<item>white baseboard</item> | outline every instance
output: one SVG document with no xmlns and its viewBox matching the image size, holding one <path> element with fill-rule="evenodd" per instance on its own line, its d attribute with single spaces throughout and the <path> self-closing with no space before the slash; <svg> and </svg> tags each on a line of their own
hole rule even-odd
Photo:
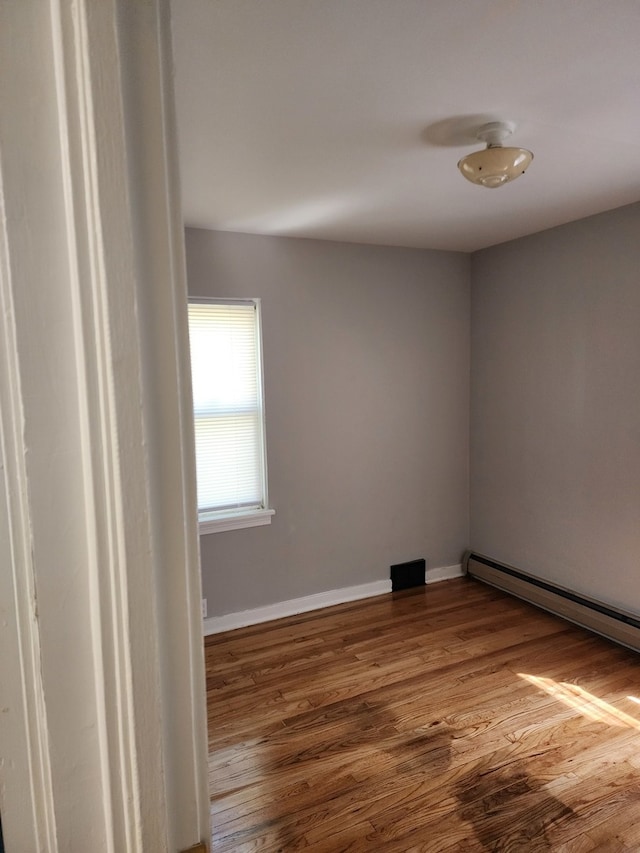
<svg viewBox="0 0 640 853">
<path fill-rule="evenodd" d="M 203 620 L 203 634 L 207 636 L 239 628 L 258 624 L 334 605 L 376 596 L 391 592 L 391 580 L 384 580 L 323 592 L 262 607 L 224 615 L 209 617 Z M 461 576 L 463 573 L 460 565 L 427 569 L 426 580 L 427 584 Z"/>
<path fill-rule="evenodd" d="M 429 584 L 438 582 L 463 576 L 464 573 L 462 565 L 458 564 L 453 566 L 438 567 L 431 569 L 427 569 L 426 576 L 426 583 Z"/>
<path fill-rule="evenodd" d="M 216 617 L 210 617 L 203 620 L 204 634 L 209 635 L 261 623 L 334 605 L 385 594 L 391 592 L 391 580 L 385 580 L 332 590 L 303 597 L 284 601 L 271 605 Z"/>
</svg>

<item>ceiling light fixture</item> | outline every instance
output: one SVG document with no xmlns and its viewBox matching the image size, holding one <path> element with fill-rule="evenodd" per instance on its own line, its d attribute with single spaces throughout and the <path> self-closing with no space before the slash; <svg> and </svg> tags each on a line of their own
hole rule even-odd
<svg viewBox="0 0 640 853">
<path fill-rule="evenodd" d="M 533 158 L 532 152 L 526 149 L 513 147 L 503 147 L 503 141 L 511 135 L 515 128 L 515 124 L 504 122 L 492 122 L 482 126 L 477 133 L 477 138 L 487 144 L 487 148 L 483 150 L 474 152 L 461 159 L 458 164 L 458 168 L 465 178 L 471 182 L 489 188 L 496 188 L 518 177 L 526 171 Z"/>
</svg>

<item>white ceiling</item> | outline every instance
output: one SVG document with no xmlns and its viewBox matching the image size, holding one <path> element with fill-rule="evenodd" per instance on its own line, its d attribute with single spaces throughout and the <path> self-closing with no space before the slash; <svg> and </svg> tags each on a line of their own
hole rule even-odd
<svg viewBox="0 0 640 853">
<path fill-rule="evenodd" d="M 640 200 L 640 0 L 173 0 L 176 88 L 184 214 L 186 225 L 243 232 L 470 251 Z M 456 170 L 457 159 L 476 147 L 467 128 L 492 119 L 514 120 L 518 126 L 511 143 L 533 150 L 535 159 L 524 177 L 493 191 L 470 184 Z"/>
</svg>

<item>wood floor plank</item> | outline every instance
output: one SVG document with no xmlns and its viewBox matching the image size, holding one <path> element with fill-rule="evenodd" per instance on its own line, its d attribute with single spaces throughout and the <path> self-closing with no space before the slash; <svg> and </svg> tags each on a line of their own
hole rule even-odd
<svg viewBox="0 0 640 853">
<path fill-rule="evenodd" d="M 519 850 L 528 851 L 640 851 L 640 703 L 640 663 L 637 655 L 470 579 L 457 579 L 429 587 L 348 604 L 219 635 L 205 640 L 210 753 L 209 760 L 214 851 L 314 851 L 318 853 Z"/>
</svg>

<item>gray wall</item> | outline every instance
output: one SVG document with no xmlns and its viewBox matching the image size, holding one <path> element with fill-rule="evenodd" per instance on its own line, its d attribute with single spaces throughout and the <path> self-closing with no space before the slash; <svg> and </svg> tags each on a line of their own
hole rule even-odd
<svg viewBox="0 0 640 853">
<path fill-rule="evenodd" d="M 632 205 L 479 252 L 472 257 L 471 545 L 475 550 L 520 567 L 542 577 L 639 613 L 640 601 L 640 205 Z"/>
<path fill-rule="evenodd" d="M 203 586 L 210 615 L 220 615 L 337 588 L 388 579 L 390 564 L 424 556 L 429 568 L 458 564 L 468 539 L 469 257 L 464 254 L 233 234 L 187 228 L 186 237 L 189 288 L 191 296 L 262 297 L 262 310 L 270 503 L 277 510 L 271 526 L 201 536 Z"/>
</svg>

